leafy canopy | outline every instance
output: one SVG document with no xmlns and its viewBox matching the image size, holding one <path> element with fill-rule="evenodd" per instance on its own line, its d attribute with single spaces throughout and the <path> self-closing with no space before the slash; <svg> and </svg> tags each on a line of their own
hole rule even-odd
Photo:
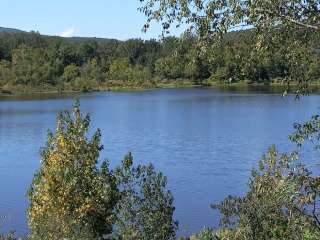
<svg viewBox="0 0 320 240">
<path fill-rule="evenodd" d="M 228 1 L 224 0 L 139 0 L 142 4 L 140 9 L 147 17 L 147 24 L 144 26 L 146 30 L 152 21 L 161 21 L 164 30 L 168 31 L 172 24 L 177 24 L 177 26 L 182 23 L 186 24 L 197 31 L 203 37 L 212 35 L 218 32 L 226 32 L 230 30 L 237 29 L 242 26 L 248 27 L 267 28 L 281 25 L 289 27 L 298 26 L 312 30 L 320 31 L 320 14 L 319 16 L 320 5 L 318 0 L 309 0 L 307 1 L 301 0 L 232 0 Z"/>
<path fill-rule="evenodd" d="M 153 21 L 162 22 L 163 33 L 169 33 L 172 25 L 179 27 L 183 25 L 191 32 L 195 33 L 199 40 L 200 50 L 210 54 L 214 60 L 217 54 L 216 53 L 221 48 L 220 41 L 225 38 L 224 33 L 236 30 L 250 29 L 257 34 L 251 38 L 251 48 L 254 55 L 260 58 L 267 53 L 280 52 L 288 66 L 283 78 L 288 83 L 293 80 L 298 82 L 297 94 L 305 94 L 309 93 L 309 83 L 312 78 L 313 73 L 308 73 L 308 66 L 316 63 L 310 60 L 312 55 L 317 55 L 316 59 L 320 59 L 317 50 L 319 45 L 313 43 L 312 38 L 320 35 L 320 0 L 229 0 L 140 0 L 141 4 L 140 11 L 146 15 L 147 21 L 144 26 L 144 30 L 148 29 Z M 218 76 L 227 74 L 222 67 L 216 73 Z M 251 76 L 256 75 L 255 71 L 251 72 Z M 258 80 L 260 74 L 258 71 Z"/>
</svg>

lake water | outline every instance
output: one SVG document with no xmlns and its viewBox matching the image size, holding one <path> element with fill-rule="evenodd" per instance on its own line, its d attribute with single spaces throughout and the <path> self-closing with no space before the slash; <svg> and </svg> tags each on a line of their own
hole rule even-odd
<svg viewBox="0 0 320 240">
<path fill-rule="evenodd" d="M 222 91 L 211 89 L 163 89 L 138 92 L 101 92 L 69 96 L 28 98 L 15 99 L 5 98 L 0 99 L 0 215 L 5 215 L 3 230 L 14 229 L 20 234 L 27 233 L 25 213 L 27 202 L 25 195 L 34 173 L 40 164 L 39 149 L 45 144 L 47 129 L 54 129 L 56 117 L 59 110 L 70 109 L 76 96 L 81 100 L 82 111 L 90 113 L 92 120 L 91 129 L 101 128 L 103 136 L 102 140 L 105 148 L 100 159 L 108 158 L 112 166 L 117 165 L 128 151 L 132 152 L 136 163 L 144 163 L 151 162 L 168 177 L 168 187 L 174 193 L 176 210 L 175 217 L 179 222 L 179 236 L 196 232 L 204 227 L 217 226 L 219 217 L 217 213 L 210 209 L 210 204 L 221 200 L 229 194 L 244 194 L 251 167 L 257 166 L 257 162 L 270 145 L 275 144 L 283 151 L 293 149 L 294 145 L 289 143 L 287 136 L 293 131 L 292 123 L 308 120 L 313 114 L 319 113 L 320 96 L 308 96 L 297 102 L 291 97 L 282 98 L 280 94 L 271 94 L 263 92 L 246 92 Z M 313 161 L 313 153 L 307 151 L 308 160 Z"/>
</svg>

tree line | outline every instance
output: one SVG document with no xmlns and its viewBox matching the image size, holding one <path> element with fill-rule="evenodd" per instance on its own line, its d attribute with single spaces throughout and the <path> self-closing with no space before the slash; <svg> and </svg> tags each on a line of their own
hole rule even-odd
<svg viewBox="0 0 320 240">
<path fill-rule="evenodd" d="M 310 50 L 305 44 L 294 44 L 281 29 L 274 29 L 278 32 L 277 37 L 268 40 L 273 43 L 277 42 L 277 46 L 286 46 L 282 48 L 275 48 L 271 46 L 263 47 L 262 43 L 256 42 L 255 29 L 231 32 L 227 34 L 203 51 L 195 33 L 187 32 L 180 37 L 167 37 L 160 40 L 148 40 L 134 39 L 123 41 L 109 39 L 81 38 L 74 38 L 68 39 L 57 37 L 43 36 L 36 32 L 26 33 L 0 33 L 0 89 L 11 91 L 86 91 L 103 89 L 104 90 L 118 88 L 150 88 L 165 85 L 180 85 L 186 83 L 200 85 L 235 83 L 260 83 L 269 84 L 281 82 L 296 74 L 297 66 L 288 60 L 292 57 L 287 50 L 287 46 L 292 46 L 299 62 L 304 62 L 302 71 L 305 78 L 316 83 L 319 79 L 320 73 L 320 58 L 319 35 L 314 33 L 310 34 L 298 30 L 294 39 L 303 39 L 313 46 Z M 293 82 L 297 82 L 298 78 L 292 78 Z"/>
</svg>

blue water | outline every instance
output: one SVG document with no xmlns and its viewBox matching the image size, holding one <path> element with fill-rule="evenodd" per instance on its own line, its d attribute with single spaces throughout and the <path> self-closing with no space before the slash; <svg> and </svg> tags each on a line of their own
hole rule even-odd
<svg viewBox="0 0 320 240">
<path fill-rule="evenodd" d="M 229 92 L 210 89 L 164 89 L 138 92 L 104 92 L 58 97 L 0 98 L 0 215 L 7 216 L 3 221 L 3 230 L 14 229 L 21 235 L 27 232 L 25 212 L 27 206 L 26 191 L 31 182 L 34 172 L 40 165 L 39 148 L 45 144 L 48 129 L 54 130 L 56 117 L 59 110 L 70 109 L 76 96 L 81 100 L 82 111 L 90 113 L 92 120 L 92 131 L 97 128 L 102 129 L 104 149 L 101 159 L 109 159 L 112 166 L 117 165 L 128 151 L 132 152 L 136 163 L 144 163 L 151 162 L 168 177 L 168 187 L 174 193 L 176 210 L 175 217 L 179 222 L 179 235 L 185 235 L 196 232 L 206 226 L 217 226 L 219 218 L 218 213 L 210 209 L 210 204 L 221 200 L 229 194 L 243 194 L 247 188 L 246 184 L 252 168 L 271 144 L 276 144 L 281 151 L 294 150 L 294 145 L 289 142 L 287 137 L 293 130 L 292 123 L 307 120 L 319 111 L 320 96 L 309 96 L 296 101 L 291 97 L 282 98 L 280 94 L 271 94 L 263 92 Z M 307 151 L 308 161 L 315 161 L 314 155 Z"/>
</svg>

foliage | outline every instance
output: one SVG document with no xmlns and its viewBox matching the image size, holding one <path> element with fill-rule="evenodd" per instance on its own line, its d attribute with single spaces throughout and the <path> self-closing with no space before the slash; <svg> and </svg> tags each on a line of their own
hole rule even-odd
<svg viewBox="0 0 320 240">
<path fill-rule="evenodd" d="M 28 219 L 30 230 L 30 239 L 100 239 L 104 237 L 119 239 L 152 239 L 157 240 L 174 239 L 178 223 L 173 220 L 174 207 L 172 193 L 166 189 L 167 181 L 165 176 L 161 173 L 156 171 L 152 165 L 140 165 L 134 168 L 131 154 L 127 155 L 120 166 L 111 171 L 107 162 L 103 162 L 101 168 L 97 167 L 99 154 L 103 147 L 100 144 L 101 133 L 98 129 L 89 140 L 87 136 L 90 123 L 89 115 L 83 116 L 80 111 L 79 103 L 76 103 L 73 110 L 73 116 L 67 111 L 59 114 L 55 133 L 49 133 L 46 147 L 42 149 L 42 159 L 40 169 L 35 175 L 28 194 L 30 202 L 28 210 Z"/>
<path fill-rule="evenodd" d="M 141 10 L 148 18 L 145 30 L 153 20 L 162 22 L 164 32 L 168 32 L 171 25 L 189 24 L 191 34 L 182 39 L 166 38 L 162 42 L 152 41 L 130 40 L 126 42 L 112 41 L 68 41 L 57 38 L 45 38 L 33 33 L 29 35 L 19 34 L 2 35 L 0 39 L 0 86 L 55 87 L 59 85 L 85 90 L 95 88 L 103 83 L 133 85 L 141 85 L 154 77 L 174 79 L 186 77 L 196 81 L 208 78 L 224 82 L 234 82 L 246 80 L 253 82 L 269 82 L 273 79 L 280 78 L 298 81 L 300 92 L 307 93 L 309 80 L 317 81 L 319 77 L 319 32 L 320 28 L 319 1 L 293 1 L 281 0 L 277 1 L 163 0 L 139 0 L 142 4 Z M 166 177 L 155 171 L 152 165 L 135 167 L 130 153 L 113 174 L 106 163 L 99 169 L 96 165 L 101 148 L 99 130 L 88 140 L 86 136 L 90 122 L 88 117 L 82 117 L 76 105 L 74 118 L 67 112 L 60 115 L 56 133 L 49 133 L 47 146 L 42 153 L 42 167 L 35 176 L 29 193 L 30 205 L 28 213 L 32 239 L 89 239 L 101 237 L 112 232 L 117 239 L 173 239 L 177 225 L 173 220 L 173 196 L 166 189 Z M 305 165 L 298 162 L 298 152 L 280 155 L 273 146 L 260 162 L 259 169 L 252 171 L 247 193 L 243 196 L 229 196 L 223 202 L 212 206 L 222 212 L 221 227 L 217 232 L 205 230 L 190 239 L 250 239 L 254 240 L 281 239 L 320 239 L 320 214 L 318 205 L 320 196 L 320 178 Z M 303 142 L 310 139 L 319 149 L 319 117 L 315 116 L 310 122 L 296 125 L 296 132 L 290 138 L 301 147 Z M 226 32 L 243 26 L 252 29 L 221 35 Z M 195 42 L 194 35 L 202 41 Z"/>
<path fill-rule="evenodd" d="M 79 67 L 74 64 L 71 64 L 69 65 L 64 68 L 63 77 L 64 82 L 67 83 L 74 82 L 80 74 L 80 70 Z"/>
<path fill-rule="evenodd" d="M 82 116 L 78 104 L 76 104 L 73 112 L 74 116 L 72 117 L 69 112 L 63 112 L 58 116 L 56 133 L 48 133 L 48 140 L 47 145 L 42 151 L 41 169 L 35 175 L 29 193 L 30 205 L 28 209 L 28 217 L 31 234 L 31 239 L 61 239 L 65 238 L 72 239 L 92 239 L 101 237 L 105 234 L 111 233 L 114 219 L 113 209 L 117 201 L 117 192 L 115 179 L 108 168 L 108 164 L 104 163 L 102 168 L 96 168 L 99 153 L 102 149 L 100 142 L 101 135 L 99 130 L 94 133 L 91 139 L 86 138 L 90 122 L 89 116 Z"/>
<path fill-rule="evenodd" d="M 214 230 L 210 229 L 205 229 L 201 231 L 199 232 L 201 233 L 185 238 L 181 238 L 178 240 L 219 240 L 219 239 L 216 232 Z"/>
<path fill-rule="evenodd" d="M 200 49 L 210 56 L 217 56 L 209 52 L 220 51 L 220 42 L 225 40 L 225 33 L 241 29 L 246 29 L 255 34 L 251 36 L 249 47 L 251 54 L 244 51 L 237 51 L 241 54 L 231 54 L 235 57 L 231 63 L 231 67 L 226 66 L 217 70 L 213 78 L 226 78 L 232 81 L 240 79 L 245 75 L 250 81 L 268 80 L 272 73 L 276 73 L 277 66 L 269 68 L 265 65 L 279 59 L 271 54 L 281 53 L 280 57 L 285 64 L 282 76 L 287 82 L 292 81 L 298 83 L 297 93 L 309 93 L 308 84 L 314 77 L 308 71 L 314 72 L 315 68 L 310 69 L 309 65 L 314 62 L 309 58 L 319 59 L 318 45 L 313 38 L 320 35 L 320 5 L 318 0 L 305 1 L 301 0 L 276 0 L 260 0 L 250 1 L 234 0 L 230 1 L 220 0 L 140 0 L 141 4 L 140 11 L 146 15 L 147 19 L 144 30 L 148 29 L 153 21 L 162 22 L 163 32 L 168 34 L 173 25 L 186 27 L 198 37 Z M 268 55 L 271 59 L 266 62 L 259 53 Z M 237 61 L 238 59 L 247 66 L 240 65 Z M 245 64 L 248 59 L 250 64 Z"/>
<path fill-rule="evenodd" d="M 121 194 L 120 200 L 116 206 L 117 220 L 115 227 L 116 235 L 121 239 L 161 240 L 170 239 L 175 239 L 175 232 L 177 228 L 177 223 L 173 219 L 173 213 L 175 208 L 173 206 L 173 197 L 170 191 L 166 190 L 167 181 L 165 176 L 161 173 L 157 173 L 151 164 L 146 166 L 140 165 L 136 167 L 133 166 L 133 158 L 130 152 L 122 162 L 122 165 L 115 170 L 115 174 Z"/>
<path fill-rule="evenodd" d="M 11 77 L 11 72 L 10 67 L 11 69 L 11 64 L 10 62 L 5 60 L 1 60 L 0 63 L 0 87 L 2 87 L 7 83 L 7 79 L 10 79 Z"/>
<path fill-rule="evenodd" d="M 182 59 L 178 59 L 180 58 L 176 56 L 168 56 L 170 57 L 161 58 L 156 61 L 155 66 L 155 71 L 161 78 L 166 79 L 176 79 L 183 78 L 184 69 L 184 65 Z"/>
<path fill-rule="evenodd" d="M 317 149 L 320 147 L 319 143 L 320 137 L 320 115 L 316 115 L 311 118 L 311 120 L 301 124 L 298 123 L 294 124 L 295 131 L 290 137 L 291 140 L 296 143 L 301 147 L 304 142 L 306 141 L 310 141 L 314 144 Z"/>
<path fill-rule="evenodd" d="M 310 80 L 316 80 L 317 70 L 316 63 L 319 57 L 318 44 L 314 41 L 320 32 L 319 0 L 305 1 L 296 0 L 292 1 L 283 0 L 275 1 L 258 1 L 182 0 L 139 0 L 142 4 L 140 10 L 146 15 L 147 19 L 144 29 L 149 29 L 151 21 L 157 21 L 162 23 L 164 33 L 169 33 L 170 26 L 183 24 L 189 27 L 190 32 L 195 32 L 199 40 L 199 45 L 209 57 L 211 63 L 215 63 L 213 78 L 217 80 L 237 81 L 244 78 L 253 81 L 269 81 L 270 77 L 280 76 L 285 80 L 293 80 L 298 83 L 297 93 L 308 93 Z M 221 223 L 222 227 L 214 237 L 221 239 L 316 239 L 320 239 L 319 207 L 318 209 L 320 182 L 318 176 L 313 174 L 308 167 L 296 161 L 298 156 L 296 152 L 280 155 L 273 146 L 260 162 L 259 169 L 252 172 L 248 192 L 242 197 L 229 196 L 222 203 L 213 205 L 213 208 L 219 209 L 222 215 Z M 292 135 L 291 139 L 300 145 L 309 138 L 319 149 L 319 117 L 317 116 L 303 125 L 296 124 L 296 133 Z M 246 32 L 252 33 L 248 48 L 239 41 L 228 45 L 228 35 L 223 34 L 242 27 L 251 29 Z"/>
<path fill-rule="evenodd" d="M 38 48 L 34 49 L 23 45 L 18 48 L 13 50 L 12 54 L 12 58 L 13 84 L 30 86 L 32 87 L 42 85 L 51 84 L 53 79 L 54 70 L 51 65 L 48 61 L 48 57 L 46 53 L 43 49 Z"/>
<path fill-rule="evenodd" d="M 244 26 L 254 26 L 258 28 L 267 28 L 282 25 L 287 27 L 298 26 L 318 31 L 320 30 L 319 2 L 316 0 L 311 0 L 307 1 L 297 0 L 290 1 L 286 0 L 280 0 L 276 1 L 270 0 L 243 1 L 239 0 L 226 1 L 220 0 L 211 0 L 207 1 L 203 0 L 139 0 L 143 5 L 139 8 L 147 17 L 147 22 L 144 27 L 145 29 L 149 28 L 152 21 L 162 21 L 163 31 L 168 31 L 172 25 L 180 26 L 180 24 L 185 24 L 196 30 L 200 36 L 207 37 L 215 34 Z"/>
<path fill-rule="evenodd" d="M 125 85 L 129 86 L 132 85 L 142 85 L 151 81 L 152 77 L 151 74 L 148 69 L 143 67 L 139 65 L 134 65 L 130 63 L 129 59 L 125 58 L 121 58 L 123 59 L 117 59 L 113 61 L 112 62 L 109 67 L 109 71 L 106 77 L 110 80 L 116 80 L 125 82 Z"/>
<path fill-rule="evenodd" d="M 15 234 L 14 232 L 10 232 L 10 233 L 3 235 L 4 234 L 0 234 L 0 240 L 18 240 L 18 239 Z"/>
<path fill-rule="evenodd" d="M 268 152 L 260 162 L 259 169 L 253 171 L 249 184 L 249 190 L 244 197 L 237 197 L 229 196 L 224 201 L 219 204 L 213 205 L 214 208 L 219 209 L 222 214 L 221 223 L 223 231 L 218 234 L 222 239 L 227 235 L 227 239 L 253 239 L 257 240 L 262 239 L 309 239 L 318 239 L 320 236 L 319 214 L 317 205 L 319 196 L 319 178 L 313 176 L 310 170 L 303 165 L 296 162 L 298 156 L 296 152 L 281 155 L 276 151 L 275 147 L 271 147 Z"/>
<path fill-rule="evenodd" d="M 215 63 L 212 77 L 219 81 L 238 81 L 243 78 L 252 81 L 267 81 L 271 78 L 277 77 L 298 82 L 297 94 L 308 93 L 308 85 L 311 80 L 316 80 L 317 70 L 314 64 L 319 58 L 318 45 L 314 39 L 320 32 L 319 1 L 289 1 L 285 0 L 273 1 L 258 1 L 182 0 L 139 0 L 142 4 L 140 10 L 146 15 L 147 19 L 144 29 L 149 28 L 152 21 L 157 21 L 162 23 L 164 33 L 169 33 L 170 26 L 183 24 L 189 27 L 190 32 L 194 32 L 198 38 L 200 47 L 208 56 L 211 63 Z M 242 197 L 229 196 L 222 203 L 213 205 L 214 208 L 219 209 L 222 215 L 221 223 L 222 227 L 215 237 L 213 231 L 206 232 L 208 239 L 250 239 L 254 240 L 265 239 L 318 239 L 320 235 L 319 212 L 318 208 L 320 183 L 318 176 L 314 176 L 311 171 L 305 165 L 295 162 L 298 156 L 296 152 L 280 155 L 273 146 L 260 162 L 259 169 L 252 172 L 248 192 Z M 303 125 L 296 125 L 297 133 L 291 137 L 300 144 L 307 139 L 319 140 L 319 122 L 317 116 L 312 121 Z M 223 34 L 241 27 L 250 28 L 248 36 L 244 37 L 252 43 L 245 46 L 243 39 L 228 45 L 228 35 Z M 204 54 L 199 51 L 199 55 Z"/>
<path fill-rule="evenodd" d="M 101 68 L 98 64 L 98 63 L 97 59 L 91 59 L 83 65 L 80 71 L 80 77 L 75 79 L 75 84 L 74 89 L 84 91 L 88 91 L 93 89 L 97 89 L 100 84 L 105 81 L 105 77 L 103 72 Z"/>
<path fill-rule="evenodd" d="M 170 37 L 163 38 L 159 41 L 153 40 L 145 41 L 137 39 L 122 41 L 103 39 L 65 39 L 57 37 L 42 36 L 35 33 L 0 33 L 0 88 L 15 91 L 44 91 L 48 90 L 71 91 L 87 91 L 117 87 L 154 87 L 164 82 L 175 83 L 180 80 L 185 80 L 199 84 L 207 84 L 213 82 L 228 83 L 232 82 L 271 83 L 277 79 L 290 79 L 296 82 L 300 78 L 315 82 L 319 81 L 319 68 L 320 60 L 319 43 L 320 35 L 314 32 L 307 34 L 303 31 L 293 31 L 289 34 L 282 30 L 276 30 L 263 38 L 257 36 L 254 30 L 247 30 L 227 33 L 212 45 L 199 42 L 197 34 L 185 33 L 180 38 Z M 295 52 L 288 52 L 293 48 Z"/>
</svg>

